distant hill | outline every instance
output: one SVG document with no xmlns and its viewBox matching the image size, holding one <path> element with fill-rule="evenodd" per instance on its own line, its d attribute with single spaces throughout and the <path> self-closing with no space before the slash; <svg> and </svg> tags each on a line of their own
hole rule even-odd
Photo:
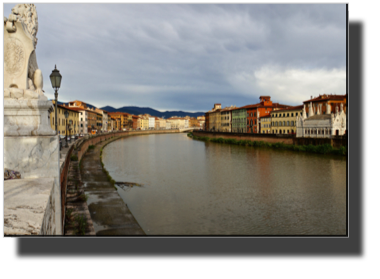
<svg viewBox="0 0 380 279">
<path fill-rule="evenodd" d="M 147 114 L 158 117 L 171 118 L 169 117 L 176 116 L 181 117 L 188 116 L 193 117 L 202 116 L 206 113 L 202 112 L 198 112 L 194 113 L 181 111 L 169 111 L 161 112 L 151 108 L 145 107 L 127 106 L 116 109 L 116 108 L 109 106 L 105 106 L 105 107 L 100 108 L 109 112 L 117 112 L 115 111 L 129 113 L 135 115 L 143 114 Z"/>
</svg>

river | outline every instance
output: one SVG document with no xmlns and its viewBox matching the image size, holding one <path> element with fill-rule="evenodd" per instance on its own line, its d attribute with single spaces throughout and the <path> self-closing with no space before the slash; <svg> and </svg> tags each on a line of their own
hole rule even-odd
<svg viewBox="0 0 380 279">
<path fill-rule="evenodd" d="M 177 134 L 145 135 L 128 137 L 108 144 L 103 151 L 103 163 L 115 181 L 138 183 L 142 186 L 124 187 L 117 187 L 118 192 L 136 219 L 147 235 L 333 235 L 346 235 L 346 158 L 338 156 L 302 153 L 291 151 L 230 145 L 193 140 L 183 133 Z"/>
</svg>

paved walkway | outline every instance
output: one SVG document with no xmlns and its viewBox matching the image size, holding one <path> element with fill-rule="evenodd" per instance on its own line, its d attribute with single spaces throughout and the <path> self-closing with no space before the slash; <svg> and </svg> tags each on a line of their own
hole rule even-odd
<svg viewBox="0 0 380 279">
<path fill-rule="evenodd" d="M 97 144 L 94 149 L 89 149 L 83 157 L 81 163 L 80 172 L 85 194 L 89 196 L 87 202 L 94 227 L 96 235 L 145 235 L 144 231 L 141 228 L 130 211 L 117 192 L 115 188 L 108 180 L 106 173 L 103 171 L 100 160 L 100 149 L 108 142 L 114 139 Z"/>
</svg>

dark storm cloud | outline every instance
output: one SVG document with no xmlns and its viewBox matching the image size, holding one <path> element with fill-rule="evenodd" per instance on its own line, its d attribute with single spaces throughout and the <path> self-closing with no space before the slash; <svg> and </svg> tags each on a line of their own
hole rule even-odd
<svg viewBox="0 0 380 279">
<path fill-rule="evenodd" d="M 221 102 L 223 106 L 233 104 L 239 106 L 257 102 L 260 95 L 271 95 L 274 101 L 297 105 L 314 94 L 327 93 L 345 94 L 345 33 L 345 4 L 308 5 L 225 5 L 101 4 L 36 4 L 39 20 L 37 55 L 38 63 L 44 75 L 46 96 L 52 98 L 53 94 L 48 77 L 56 63 L 63 76 L 59 97 L 63 101 L 78 99 L 100 107 L 107 105 L 118 107 L 129 105 L 146 106 L 158 109 L 201 111 L 209 110 L 215 102 Z M 5 4 L 3 16 L 8 16 L 13 5 Z"/>
</svg>

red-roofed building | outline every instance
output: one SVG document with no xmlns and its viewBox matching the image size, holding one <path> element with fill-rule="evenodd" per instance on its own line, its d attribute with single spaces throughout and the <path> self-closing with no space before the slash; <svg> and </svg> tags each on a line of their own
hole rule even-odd
<svg viewBox="0 0 380 279">
<path fill-rule="evenodd" d="M 285 108 L 290 107 L 290 106 L 277 103 L 272 103 L 271 98 L 270 96 L 260 96 L 260 103 L 259 103 L 252 105 L 248 105 L 243 107 L 241 107 L 246 109 L 247 115 L 247 130 L 246 128 L 247 133 L 260 133 L 260 118 L 265 116 L 269 116 L 271 112 L 271 111 Z"/>
</svg>

